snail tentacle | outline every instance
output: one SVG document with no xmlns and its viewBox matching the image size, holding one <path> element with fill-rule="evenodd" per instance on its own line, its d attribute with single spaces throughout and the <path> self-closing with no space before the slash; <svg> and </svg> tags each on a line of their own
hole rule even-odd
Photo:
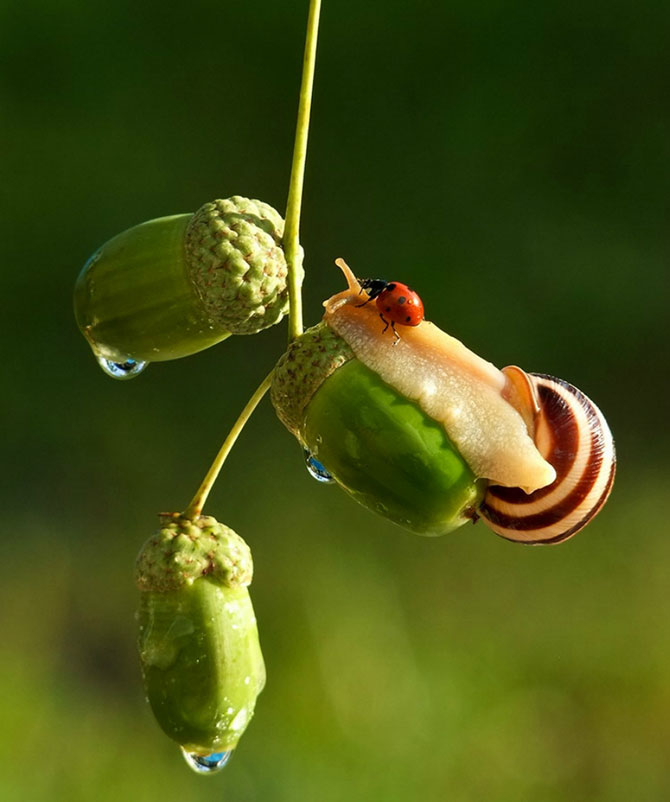
<svg viewBox="0 0 670 802">
<path fill-rule="evenodd" d="M 604 417 L 598 408 L 587 396 L 567 382 L 544 374 L 527 374 L 533 385 L 540 408 L 535 427 L 534 439 L 540 453 L 556 469 L 556 479 L 552 484 L 527 495 L 522 489 L 490 485 L 479 513 L 486 524 L 498 534 L 508 539 L 532 544 L 561 542 L 578 532 L 597 514 L 609 495 L 615 475 L 616 461 L 614 441 Z"/>
</svg>

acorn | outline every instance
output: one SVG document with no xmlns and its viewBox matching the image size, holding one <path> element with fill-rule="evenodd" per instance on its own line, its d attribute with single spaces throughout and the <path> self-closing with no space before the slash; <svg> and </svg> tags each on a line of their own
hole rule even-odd
<svg viewBox="0 0 670 802">
<path fill-rule="evenodd" d="M 559 542 L 582 528 L 603 505 L 611 489 L 615 462 L 613 442 L 601 412 L 573 386 L 526 373 L 516 366 L 500 370 L 422 317 L 423 305 L 408 285 L 376 279 L 358 280 L 342 260 L 338 260 L 349 287 L 326 301 L 324 320 L 292 343 L 277 364 L 270 394 L 278 416 L 307 452 L 309 459 L 361 504 L 409 530 L 423 535 L 441 535 L 480 517 L 501 536 L 528 543 Z"/>
<path fill-rule="evenodd" d="M 264 202 L 235 196 L 206 203 L 194 214 L 182 214 L 159 218 L 135 226 L 110 239 L 90 257 L 76 281 L 74 300 L 76 321 L 98 359 L 118 366 L 122 375 L 124 366 L 178 358 L 201 351 L 234 334 L 254 334 L 278 322 L 288 310 L 287 266 L 282 246 L 284 221 L 277 211 Z"/>
<path fill-rule="evenodd" d="M 324 320 L 292 342 L 276 366 L 271 391 L 271 399 L 279 418 L 294 435 L 311 459 L 316 460 L 348 494 L 364 506 L 407 529 L 422 535 L 442 535 L 471 520 L 485 490 L 441 426 L 421 409 L 420 405 L 400 392 L 357 358 L 349 344 Z"/>
<path fill-rule="evenodd" d="M 191 520 L 174 513 L 161 515 L 160 528 L 143 546 L 136 563 L 136 584 L 141 593 L 139 613 L 139 653 L 146 694 L 156 719 L 165 733 L 180 745 L 189 763 L 198 771 L 222 765 L 236 746 L 252 717 L 257 697 L 265 684 L 265 669 L 259 644 L 256 620 L 247 588 L 252 578 L 253 567 L 249 547 L 233 530 L 207 515 Z"/>
</svg>

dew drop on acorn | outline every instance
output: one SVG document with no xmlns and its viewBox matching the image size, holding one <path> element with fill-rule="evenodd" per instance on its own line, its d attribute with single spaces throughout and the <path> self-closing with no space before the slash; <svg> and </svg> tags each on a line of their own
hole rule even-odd
<svg viewBox="0 0 670 802">
<path fill-rule="evenodd" d="M 149 363 L 145 361 L 137 361 L 132 359 L 128 359 L 123 361 L 113 361 L 101 356 L 96 356 L 97 361 L 104 372 L 109 376 L 118 380 L 128 380 L 134 378 L 144 371 Z"/>
<path fill-rule="evenodd" d="M 233 750 L 222 752 L 216 752 L 206 755 L 202 755 L 189 752 L 182 748 L 182 753 L 187 764 L 196 772 L 200 774 L 212 774 L 222 769 L 228 762 L 233 753 Z"/>
<path fill-rule="evenodd" d="M 304 452 L 305 463 L 308 471 L 315 480 L 322 483 L 331 483 L 335 481 L 332 476 L 316 458 L 311 454 L 309 450 L 305 449 Z"/>
</svg>

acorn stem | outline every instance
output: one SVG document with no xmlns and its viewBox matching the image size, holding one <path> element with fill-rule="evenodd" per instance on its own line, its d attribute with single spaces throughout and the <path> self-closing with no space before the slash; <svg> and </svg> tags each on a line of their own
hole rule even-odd
<svg viewBox="0 0 670 802">
<path fill-rule="evenodd" d="M 289 304 L 289 342 L 300 336 L 303 331 L 299 238 L 299 226 L 303 189 L 308 135 L 316 54 L 320 8 L 321 4 L 320 0 L 310 0 L 296 130 L 283 240 L 285 256 L 288 268 Z"/>
<path fill-rule="evenodd" d="M 194 497 L 182 514 L 183 518 L 194 520 L 200 516 L 209 494 L 227 457 L 241 432 L 257 406 L 270 387 L 272 381 L 274 369 L 262 382 L 247 403 L 227 436 Z"/>
</svg>

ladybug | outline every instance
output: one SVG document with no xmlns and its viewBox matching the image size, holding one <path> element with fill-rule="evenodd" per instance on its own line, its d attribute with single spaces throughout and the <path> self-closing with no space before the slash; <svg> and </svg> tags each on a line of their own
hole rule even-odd
<svg viewBox="0 0 670 802">
<path fill-rule="evenodd" d="M 360 279 L 361 293 L 364 289 L 369 297 L 364 303 L 357 306 L 364 306 L 374 299 L 379 315 L 385 325 L 382 333 L 386 332 L 390 324 L 396 339 L 394 345 L 401 339 L 395 328 L 396 324 L 406 326 L 417 326 L 424 318 L 424 305 L 419 295 L 406 284 L 395 281 L 391 282 L 381 279 Z"/>
</svg>

